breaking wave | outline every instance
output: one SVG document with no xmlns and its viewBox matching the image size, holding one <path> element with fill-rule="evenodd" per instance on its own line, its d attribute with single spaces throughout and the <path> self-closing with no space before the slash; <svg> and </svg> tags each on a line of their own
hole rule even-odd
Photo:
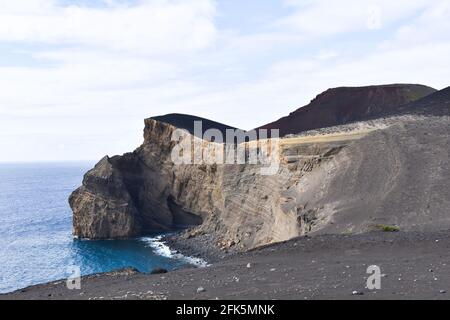
<svg viewBox="0 0 450 320">
<path fill-rule="evenodd" d="M 166 243 L 162 240 L 163 236 L 149 237 L 144 237 L 140 239 L 155 251 L 155 254 L 168 258 L 173 259 L 180 261 L 199 267 L 206 267 L 210 265 L 204 260 L 200 258 L 194 257 L 186 256 L 174 250 L 170 249 L 170 247 L 166 245 Z"/>
</svg>

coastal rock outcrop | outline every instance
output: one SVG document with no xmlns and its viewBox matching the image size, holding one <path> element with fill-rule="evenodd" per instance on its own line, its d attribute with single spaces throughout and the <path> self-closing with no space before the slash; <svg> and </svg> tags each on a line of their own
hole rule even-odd
<svg viewBox="0 0 450 320">
<path fill-rule="evenodd" d="M 261 165 L 253 164 L 174 165 L 171 158 L 172 150 L 176 143 L 170 139 L 177 127 L 152 119 L 145 120 L 144 143 L 132 153 L 121 156 L 103 158 L 93 169 L 86 173 L 82 186 L 71 195 L 69 201 L 74 213 L 74 234 L 81 238 L 99 239 L 129 237 L 156 232 L 175 230 L 190 226 L 198 226 L 196 233 L 214 233 L 217 237 L 217 245 L 224 247 L 237 246 L 241 248 L 248 248 L 268 243 L 286 240 L 310 231 L 315 222 L 311 213 L 289 205 L 292 200 L 288 195 L 289 188 L 297 183 L 301 177 L 308 174 L 317 166 L 331 160 L 350 140 L 322 141 L 283 140 L 277 157 L 281 164 L 275 175 L 261 175 Z M 249 148 L 253 144 L 248 142 Z"/>
<path fill-rule="evenodd" d="M 224 249 L 234 248 L 244 250 L 310 233 L 366 232 L 375 223 L 394 224 L 404 229 L 450 227 L 450 220 L 445 213 L 450 208 L 447 191 L 449 187 L 448 148 L 449 140 L 448 97 L 438 92 L 435 99 L 431 95 L 425 105 L 420 107 L 421 99 L 410 110 L 423 109 L 433 103 L 442 112 L 438 115 L 413 114 L 319 130 L 280 139 L 276 157 L 280 165 L 275 175 L 261 175 L 262 164 L 173 164 L 172 151 L 178 142 L 171 139 L 178 128 L 175 124 L 186 123 L 182 115 L 145 119 L 144 143 L 132 153 L 104 158 L 84 176 L 83 185 L 72 194 L 69 201 L 74 214 L 74 235 L 83 238 L 99 239 L 132 237 L 156 232 L 176 230 L 191 227 L 188 237 L 211 234 L 215 245 Z M 257 141 L 245 142 L 247 149 L 258 148 Z M 203 148 L 207 148 L 216 142 L 201 141 Z M 188 138 L 195 139 L 189 129 Z"/>
</svg>

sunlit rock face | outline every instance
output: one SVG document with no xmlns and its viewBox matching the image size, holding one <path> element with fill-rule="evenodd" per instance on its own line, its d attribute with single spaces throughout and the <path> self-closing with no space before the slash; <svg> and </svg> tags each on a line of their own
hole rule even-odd
<svg viewBox="0 0 450 320">
<path fill-rule="evenodd" d="M 218 247 L 245 250 L 261 245 L 287 240 L 300 235 L 322 233 L 355 233 L 369 231 L 376 224 L 396 225 L 404 229 L 439 229 L 450 226 L 448 190 L 449 172 L 448 154 L 449 138 L 449 97 L 441 91 L 404 108 L 416 112 L 322 129 L 286 137 L 280 140 L 276 155 L 279 166 L 274 175 L 261 174 L 262 164 L 174 164 L 172 153 L 178 142 L 172 139 L 174 132 L 181 127 L 188 130 L 187 136 L 197 142 L 201 137 L 193 137 L 189 124 L 193 117 L 181 115 L 173 115 L 145 120 L 144 143 L 132 153 L 103 159 L 85 175 L 83 185 L 72 194 L 69 201 L 73 212 L 74 235 L 81 238 L 102 239 L 132 237 L 155 232 L 170 231 L 190 227 L 189 238 L 209 233 Z M 258 146 L 256 141 L 245 143 L 249 151 Z M 199 143 L 205 148 L 215 143 L 203 140 Z M 224 126 L 218 129 L 223 131 L 232 127 Z M 211 128 L 218 124 L 211 122 Z"/>
</svg>

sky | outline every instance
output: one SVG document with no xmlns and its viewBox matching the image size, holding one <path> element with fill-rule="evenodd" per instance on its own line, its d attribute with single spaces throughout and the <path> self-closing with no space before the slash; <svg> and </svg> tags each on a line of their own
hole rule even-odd
<svg viewBox="0 0 450 320">
<path fill-rule="evenodd" d="M 134 150 L 142 141 L 143 119 L 173 112 L 198 115 L 244 129 L 250 129 L 275 120 L 306 104 L 318 94 L 331 87 L 402 83 L 419 83 L 442 89 L 450 85 L 450 0 L 339 0 L 38 0 L 0 0 L 0 162 L 71 161 L 94 160 Z"/>
</svg>

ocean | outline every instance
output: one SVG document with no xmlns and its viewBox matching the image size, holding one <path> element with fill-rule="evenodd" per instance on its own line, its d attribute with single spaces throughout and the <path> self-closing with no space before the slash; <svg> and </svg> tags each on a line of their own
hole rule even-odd
<svg viewBox="0 0 450 320">
<path fill-rule="evenodd" d="M 205 265 L 204 261 L 176 254 L 160 241 L 162 235 L 151 235 L 135 239 L 123 240 L 89 241 L 74 240 L 72 236 L 72 214 L 67 200 L 71 192 L 81 185 L 83 174 L 94 164 L 90 163 L 60 163 L 56 164 L 0 164 L 0 293 L 5 293 L 32 285 L 66 278 L 72 274 L 71 266 L 79 267 L 82 275 L 105 272 L 132 266 L 142 272 L 149 272 L 156 268 L 163 268 L 170 270 L 192 264 Z"/>
</svg>

